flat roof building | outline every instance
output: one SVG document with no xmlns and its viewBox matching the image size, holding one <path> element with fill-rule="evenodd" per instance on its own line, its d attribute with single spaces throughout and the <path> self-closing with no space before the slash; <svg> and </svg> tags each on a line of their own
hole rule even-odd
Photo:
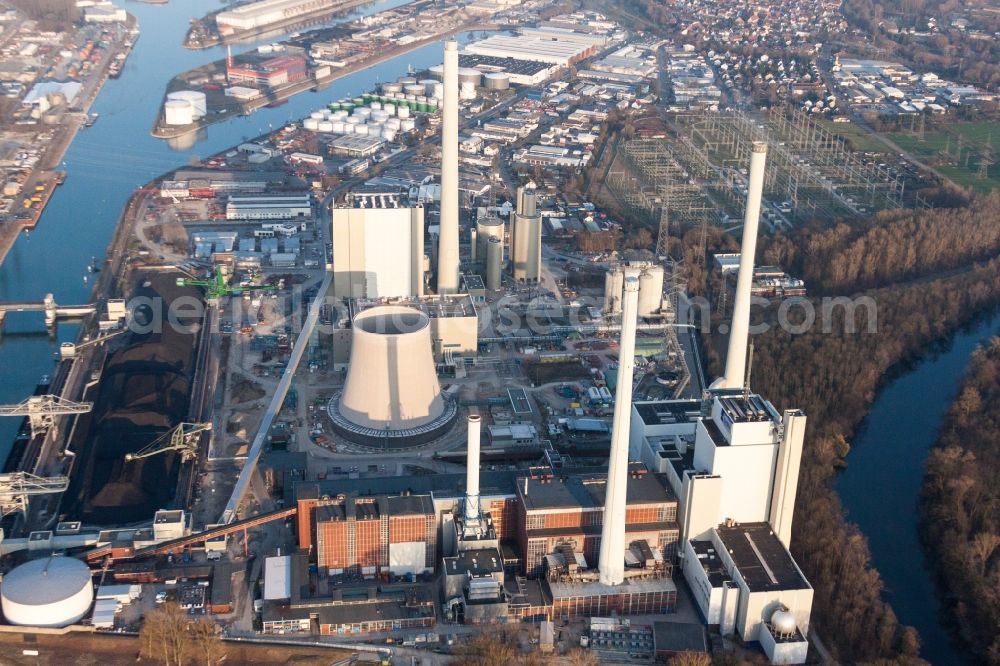
<svg viewBox="0 0 1000 666">
<path fill-rule="evenodd" d="M 313 214 L 311 199 L 309 194 L 301 195 L 245 196 L 229 196 L 226 208 L 226 220 L 250 220 L 312 218 Z"/>
</svg>

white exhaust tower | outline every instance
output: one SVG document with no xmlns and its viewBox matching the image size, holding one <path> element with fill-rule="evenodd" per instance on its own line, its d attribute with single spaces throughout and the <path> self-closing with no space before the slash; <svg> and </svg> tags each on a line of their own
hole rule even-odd
<svg viewBox="0 0 1000 666">
<path fill-rule="evenodd" d="M 440 227 L 437 274 L 437 290 L 439 294 L 457 293 L 459 287 L 459 244 L 458 173 L 459 157 L 458 134 L 458 89 L 459 85 L 458 66 L 458 45 L 456 41 L 450 40 L 445 43 L 443 70 L 443 89 L 441 151 L 442 157 L 441 174 Z"/>
<path fill-rule="evenodd" d="M 617 377 L 617 391 L 613 416 L 612 437 L 599 558 L 600 582 L 607 585 L 618 585 L 624 581 L 624 563 L 630 419 L 639 287 L 638 277 L 628 275 L 624 280 L 624 297 L 622 303 L 622 325 L 619 352 L 619 365 Z"/>
<path fill-rule="evenodd" d="M 481 416 L 477 414 L 470 414 L 467 419 L 468 428 L 467 435 L 467 466 L 466 495 L 464 515 L 465 521 L 464 525 L 466 533 L 478 533 L 480 528 L 481 513 L 479 495 L 481 420 Z"/>
<path fill-rule="evenodd" d="M 748 190 L 744 221 L 739 268 L 733 313 L 724 376 L 712 385 L 716 388 L 742 388 L 745 378 L 747 346 L 748 342 L 751 299 L 751 290 L 753 278 L 755 254 L 764 181 L 767 146 L 765 142 L 754 142 L 751 155 Z"/>
</svg>

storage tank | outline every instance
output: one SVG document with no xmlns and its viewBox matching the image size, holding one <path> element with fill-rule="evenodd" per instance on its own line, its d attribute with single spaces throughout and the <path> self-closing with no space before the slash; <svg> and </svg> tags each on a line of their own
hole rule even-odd
<svg viewBox="0 0 1000 666">
<path fill-rule="evenodd" d="M 368 134 L 376 137 L 380 136 L 384 129 L 384 125 L 380 123 L 368 123 Z"/>
<path fill-rule="evenodd" d="M 501 285 L 501 275 L 503 252 L 503 246 L 501 240 L 495 237 L 489 237 L 487 242 L 486 263 L 486 287 L 494 291 L 499 289 Z"/>
<path fill-rule="evenodd" d="M 377 122 L 382 123 L 388 118 L 388 114 L 384 111 L 380 109 L 376 110 L 373 110 L 370 116 L 370 120 L 373 122 Z"/>
<path fill-rule="evenodd" d="M 443 79 L 443 75 L 444 69 L 443 64 L 432 66 L 429 70 L 430 76 L 439 81 Z"/>
<path fill-rule="evenodd" d="M 408 85 L 414 85 L 418 83 L 418 80 L 414 77 L 401 77 L 396 81 L 400 84 L 405 88 Z"/>
<path fill-rule="evenodd" d="M 432 92 L 430 96 L 431 97 L 437 100 L 443 100 L 444 89 L 443 83 L 437 83 L 434 87 Z"/>
<path fill-rule="evenodd" d="M 317 131 L 327 133 L 332 132 L 333 126 L 331 121 L 324 120 L 318 122 Z"/>
<path fill-rule="evenodd" d="M 344 121 L 344 134 L 353 134 L 355 129 L 357 125 L 354 121 Z"/>
<path fill-rule="evenodd" d="M 420 82 L 418 83 L 424 87 L 424 95 L 431 96 L 433 93 L 434 87 L 439 84 L 439 80 L 431 78 L 418 81 Z"/>
<path fill-rule="evenodd" d="M 492 72 L 484 75 L 484 85 L 487 89 L 494 90 L 506 90 L 510 88 L 510 76 L 505 72 Z"/>
<path fill-rule="evenodd" d="M 365 135 L 369 134 L 369 129 L 367 125 L 363 124 L 357 124 L 354 128 L 354 133 L 360 135 Z"/>
<path fill-rule="evenodd" d="M 63 627 L 77 622 L 89 611 L 94 595 L 91 572 L 88 566 L 74 557 L 52 556 L 47 558 L 32 560 L 15 568 L 4 576 L 0 589 L 0 601 L 5 619 L 12 624 L 24 626 L 47 627 Z"/>
<path fill-rule="evenodd" d="M 402 92 L 402 85 L 399 83 L 385 83 L 381 85 L 381 89 L 384 95 L 391 96 L 392 94 Z"/>
<path fill-rule="evenodd" d="M 382 103 L 378 101 L 372 101 L 369 106 L 369 108 L 373 111 L 381 111 L 382 109 Z"/>
<path fill-rule="evenodd" d="M 398 131 L 401 126 L 401 120 L 397 118 L 392 117 L 387 119 L 384 125 L 386 129 L 390 129 L 394 131 Z"/>
<path fill-rule="evenodd" d="M 190 103 L 186 100 L 175 99 L 173 100 L 167 100 L 164 105 L 164 118 L 167 125 L 178 126 L 192 124 L 194 121 L 194 110 Z"/>
<path fill-rule="evenodd" d="M 193 114 L 195 118 L 201 118 L 207 115 L 207 103 L 205 93 L 197 91 L 187 90 L 172 92 L 167 95 L 167 100 L 184 100 L 190 103 L 193 109 Z"/>
<path fill-rule="evenodd" d="M 621 311 L 621 304 L 624 285 L 624 273 L 618 266 L 607 270 L 605 281 L 604 302 L 604 306 L 603 310 L 605 315 L 615 314 Z"/>
<path fill-rule="evenodd" d="M 540 277 L 541 231 L 541 216 L 537 214 L 531 215 L 523 215 L 517 212 L 514 216 L 512 235 L 511 263 L 510 270 L 515 281 L 528 283 L 537 282 Z"/>
<path fill-rule="evenodd" d="M 337 112 L 337 111 L 341 110 L 341 106 L 340 102 L 332 102 L 330 103 L 329 103 L 327 108 L 333 112 Z"/>
<path fill-rule="evenodd" d="M 476 95 L 476 85 L 467 82 L 463 82 L 460 84 L 459 95 L 460 99 L 467 100 L 475 99 Z"/>
<path fill-rule="evenodd" d="M 323 120 L 324 118 L 324 113 L 321 111 L 315 111 L 310 114 L 310 119 Z"/>
<path fill-rule="evenodd" d="M 372 113 L 371 109 L 363 107 L 353 109 L 353 116 L 366 120 L 370 117 Z"/>
<path fill-rule="evenodd" d="M 460 85 L 465 84 L 472 84 L 475 88 L 479 86 L 482 78 L 482 74 L 479 70 L 472 68 L 459 68 L 459 81 Z"/>
<path fill-rule="evenodd" d="M 639 275 L 639 283 L 638 312 L 639 316 L 649 316 L 655 314 L 659 311 L 663 295 L 664 275 L 664 267 L 655 265 L 647 268 Z"/>
<path fill-rule="evenodd" d="M 425 95 L 425 87 L 420 84 L 415 83 L 406 85 L 405 85 L 403 89 L 406 94 L 409 95 L 411 94 L 416 96 Z"/>
<path fill-rule="evenodd" d="M 415 120 L 406 118 L 401 120 L 400 130 L 404 132 L 409 132 L 415 130 Z"/>
<path fill-rule="evenodd" d="M 410 108 L 404 105 L 397 107 L 397 114 L 400 119 L 408 119 L 410 116 Z"/>
<path fill-rule="evenodd" d="M 381 132 L 381 138 L 388 142 L 395 141 L 396 137 L 396 131 L 392 129 L 386 128 Z"/>
<path fill-rule="evenodd" d="M 345 131 L 345 123 L 342 121 L 331 121 L 331 132 L 335 134 L 343 134 Z"/>
<path fill-rule="evenodd" d="M 314 118 L 306 118 L 303 122 L 304 129 L 312 131 L 317 131 L 319 126 L 320 121 Z"/>
<path fill-rule="evenodd" d="M 395 104 L 391 103 L 387 103 L 383 105 L 383 111 L 390 117 L 395 116 L 396 112 L 396 108 Z"/>
<path fill-rule="evenodd" d="M 349 115 L 348 111 L 342 110 L 336 110 L 331 115 L 331 119 L 337 121 L 342 121 L 346 119 Z"/>
</svg>

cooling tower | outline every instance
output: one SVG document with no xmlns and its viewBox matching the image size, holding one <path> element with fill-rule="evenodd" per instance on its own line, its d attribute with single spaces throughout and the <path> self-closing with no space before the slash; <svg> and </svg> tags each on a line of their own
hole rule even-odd
<svg viewBox="0 0 1000 666">
<path fill-rule="evenodd" d="M 449 426 L 456 413 L 456 406 L 442 397 L 435 369 L 429 319 L 425 313 L 407 306 L 388 305 L 370 308 L 354 317 L 349 367 L 343 392 L 332 399 L 329 411 L 339 434 L 356 442 L 391 447 L 408 446 L 435 438 Z"/>
</svg>

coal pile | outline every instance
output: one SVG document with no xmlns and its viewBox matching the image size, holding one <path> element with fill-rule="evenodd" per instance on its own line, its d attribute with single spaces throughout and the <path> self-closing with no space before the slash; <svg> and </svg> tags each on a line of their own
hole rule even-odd
<svg viewBox="0 0 1000 666">
<path fill-rule="evenodd" d="M 125 461 L 125 454 L 139 451 L 176 425 L 187 419 L 198 337 L 197 330 L 178 330 L 169 325 L 166 314 L 169 303 L 181 296 L 199 296 L 196 289 L 176 287 L 176 273 L 153 273 L 140 276 L 133 297 L 147 297 L 154 305 L 142 307 L 141 315 L 153 317 L 158 309 L 163 325 L 151 332 L 126 332 L 124 344 L 107 357 L 100 382 L 87 398 L 95 403 L 92 413 L 80 421 L 71 448 L 77 455 L 71 474 L 71 483 L 62 508 L 66 518 L 101 525 L 123 525 L 151 519 L 157 509 L 169 507 L 174 498 L 181 464 L 180 454 L 169 452 L 130 462 Z"/>
</svg>

